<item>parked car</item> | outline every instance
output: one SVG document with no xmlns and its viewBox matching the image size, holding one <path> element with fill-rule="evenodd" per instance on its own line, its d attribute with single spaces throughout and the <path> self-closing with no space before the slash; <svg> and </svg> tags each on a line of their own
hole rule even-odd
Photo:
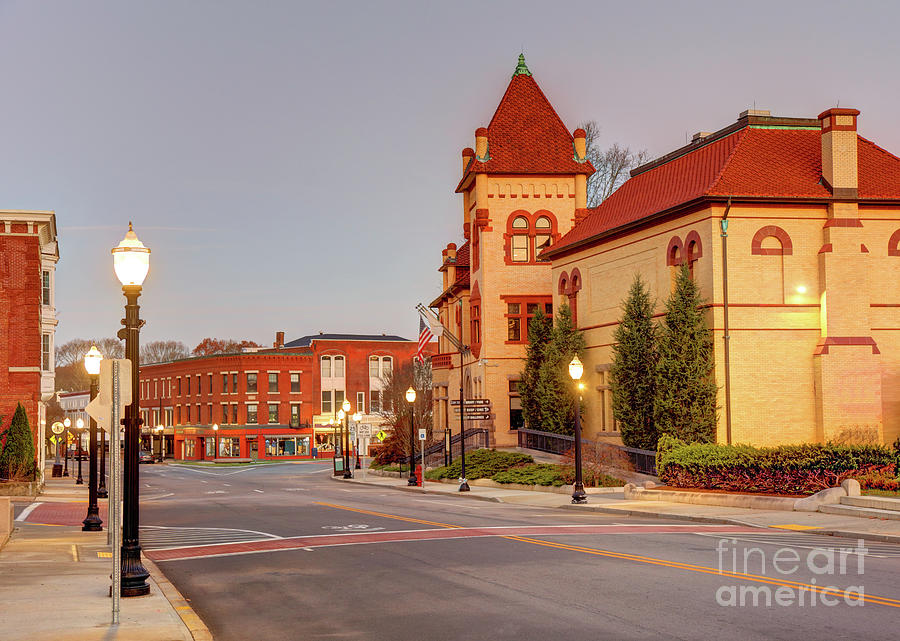
<svg viewBox="0 0 900 641">
<path fill-rule="evenodd" d="M 155 463 L 155 457 L 149 451 L 141 450 L 139 454 L 139 463 Z"/>
</svg>

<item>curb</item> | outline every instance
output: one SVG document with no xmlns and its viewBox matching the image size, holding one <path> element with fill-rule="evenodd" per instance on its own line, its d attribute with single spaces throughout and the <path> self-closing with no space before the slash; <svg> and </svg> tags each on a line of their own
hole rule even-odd
<svg viewBox="0 0 900 641">
<path fill-rule="evenodd" d="M 160 591 L 173 607 L 189 631 L 194 641 L 213 641 L 213 637 L 210 631 L 180 592 L 165 576 L 154 562 L 142 556 L 143 564 L 159 587 Z"/>
<path fill-rule="evenodd" d="M 331 479 L 337 482 L 346 482 L 354 484 L 406 492 L 411 492 L 419 494 L 428 494 L 460 498 L 467 498 L 484 501 L 498 503 L 506 503 L 497 497 L 480 496 L 476 494 L 464 493 L 455 493 L 430 491 L 426 488 L 424 489 L 418 486 L 393 486 L 350 479 L 337 478 L 332 476 Z"/>
<path fill-rule="evenodd" d="M 573 505 L 560 505 L 558 509 L 595 511 L 609 514 L 666 519 L 711 524 L 721 524 L 756 527 L 763 529 L 768 529 L 768 526 L 761 526 L 734 519 L 693 515 L 685 515 L 662 512 L 655 512 L 603 506 L 589 504 L 585 505 Z"/>
</svg>

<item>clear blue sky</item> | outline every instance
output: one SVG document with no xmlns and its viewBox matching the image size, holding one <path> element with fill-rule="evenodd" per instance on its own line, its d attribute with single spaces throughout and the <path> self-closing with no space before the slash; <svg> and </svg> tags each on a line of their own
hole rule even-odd
<svg viewBox="0 0 900 641">
<path fill-rule="evenodd" d="M 461 206 L 453 190 L 459 178 L 461 148 L 473 145 L 474 128 L 488 124 L 523 47 L 531 71 L 570 128 L 591 118 L 603 126 L 604 143 L 619 142 L 659 155 L 684 144 L 686 134 L 723 127 L 752 104 L 781 115 L 812 116 L 837 103 L 861 109 L 860 132 L 894 153 L 900 153 L 898 2 L 464 2 L 184 2 L 0 1 L 0 141 L 0 208 L 51 209 L 57 212 L 61 257 L 57 274 L 58 340 L 115 333 L 123 304 L 109 252 L 126 231 L 128 219 L 154 253 L 142 303 L 147 324 L 142 340 L 175 338 L 192 346 L 207 335 L 271 342 L 279 329 L 290 338 L 317 331 L 416 334 L 415 302 L 427 302 L 440 291 L 439 249 L 459 239 Z"/>
</svg>

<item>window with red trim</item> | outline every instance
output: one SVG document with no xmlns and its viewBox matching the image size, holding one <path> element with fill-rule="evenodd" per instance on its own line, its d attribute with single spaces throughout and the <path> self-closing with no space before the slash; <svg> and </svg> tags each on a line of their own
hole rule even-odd
<svg viewBox="0 0 900 641">
<path fill-rule="evenodd" d="M 529 325 L 531 320 L 540 308 L 546 316 L 552 317 L 553 311 L 552 297 L 503 297 L 507 305 L 506 317 L 508 329 L 507 343 L 527 343 Z"/>
<path fill-rule="evenodd" d="M 481 344 L 480 321 L 480 305 L 472 305 L 471 310 L 471 342 L 474 344 Z"/>
<path fill-rule="evenodd" d="M 559 235 L 556 230 L 556 220 L 550 212 L 541 210 L 533 214 L 523 211 L 514 212 L 508 221 L 506 239 L 506 264 L 533 264 L 547 262 L 537 257 L 545 249 L 550 246 Z"/>
</svg>

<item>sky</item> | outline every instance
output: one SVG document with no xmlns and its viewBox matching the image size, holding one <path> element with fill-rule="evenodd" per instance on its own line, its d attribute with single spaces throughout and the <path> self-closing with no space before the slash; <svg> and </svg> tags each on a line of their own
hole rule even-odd
<svg viewBox="0 0 900 641">
<path fill-rule="evenodd" d="M 833 105 L 859 108 L 859 133 L 900 155 L 900 89 L 895 68 L 900 57 L 900 2 L 609 2 L 455 1 L 451 2 L 91 1 L 0 0 L 0 209 L 55 210 L 61 254 L 56 276 L 57 344 L 76 337 L 112 336 L 118 328 L 124 302 L 109 251 L 122 239 L 129 221 L 153 254 L 142 297 L 143 341 L 176 339 L 192 347 L 206 336 L 273 342 L 276 330 L 289 339 L 316 332 L 390 333 L 414 338 L 417 332 L 416 302 L 429 303 L 441 290 L 440 251 L 449 242 L 461 243 L 460 150 L 474 144 L 474 129 L 487 125 L 513 73 L 519 52 L 570 130 L 589 119 L 601 124 L 603 146 L 618 142 L 659 156 L 684 144 L 692 133 L 724 128 L 746 108 L 770 109 L 775 115 L 813 117 Z"/>
</svg>

